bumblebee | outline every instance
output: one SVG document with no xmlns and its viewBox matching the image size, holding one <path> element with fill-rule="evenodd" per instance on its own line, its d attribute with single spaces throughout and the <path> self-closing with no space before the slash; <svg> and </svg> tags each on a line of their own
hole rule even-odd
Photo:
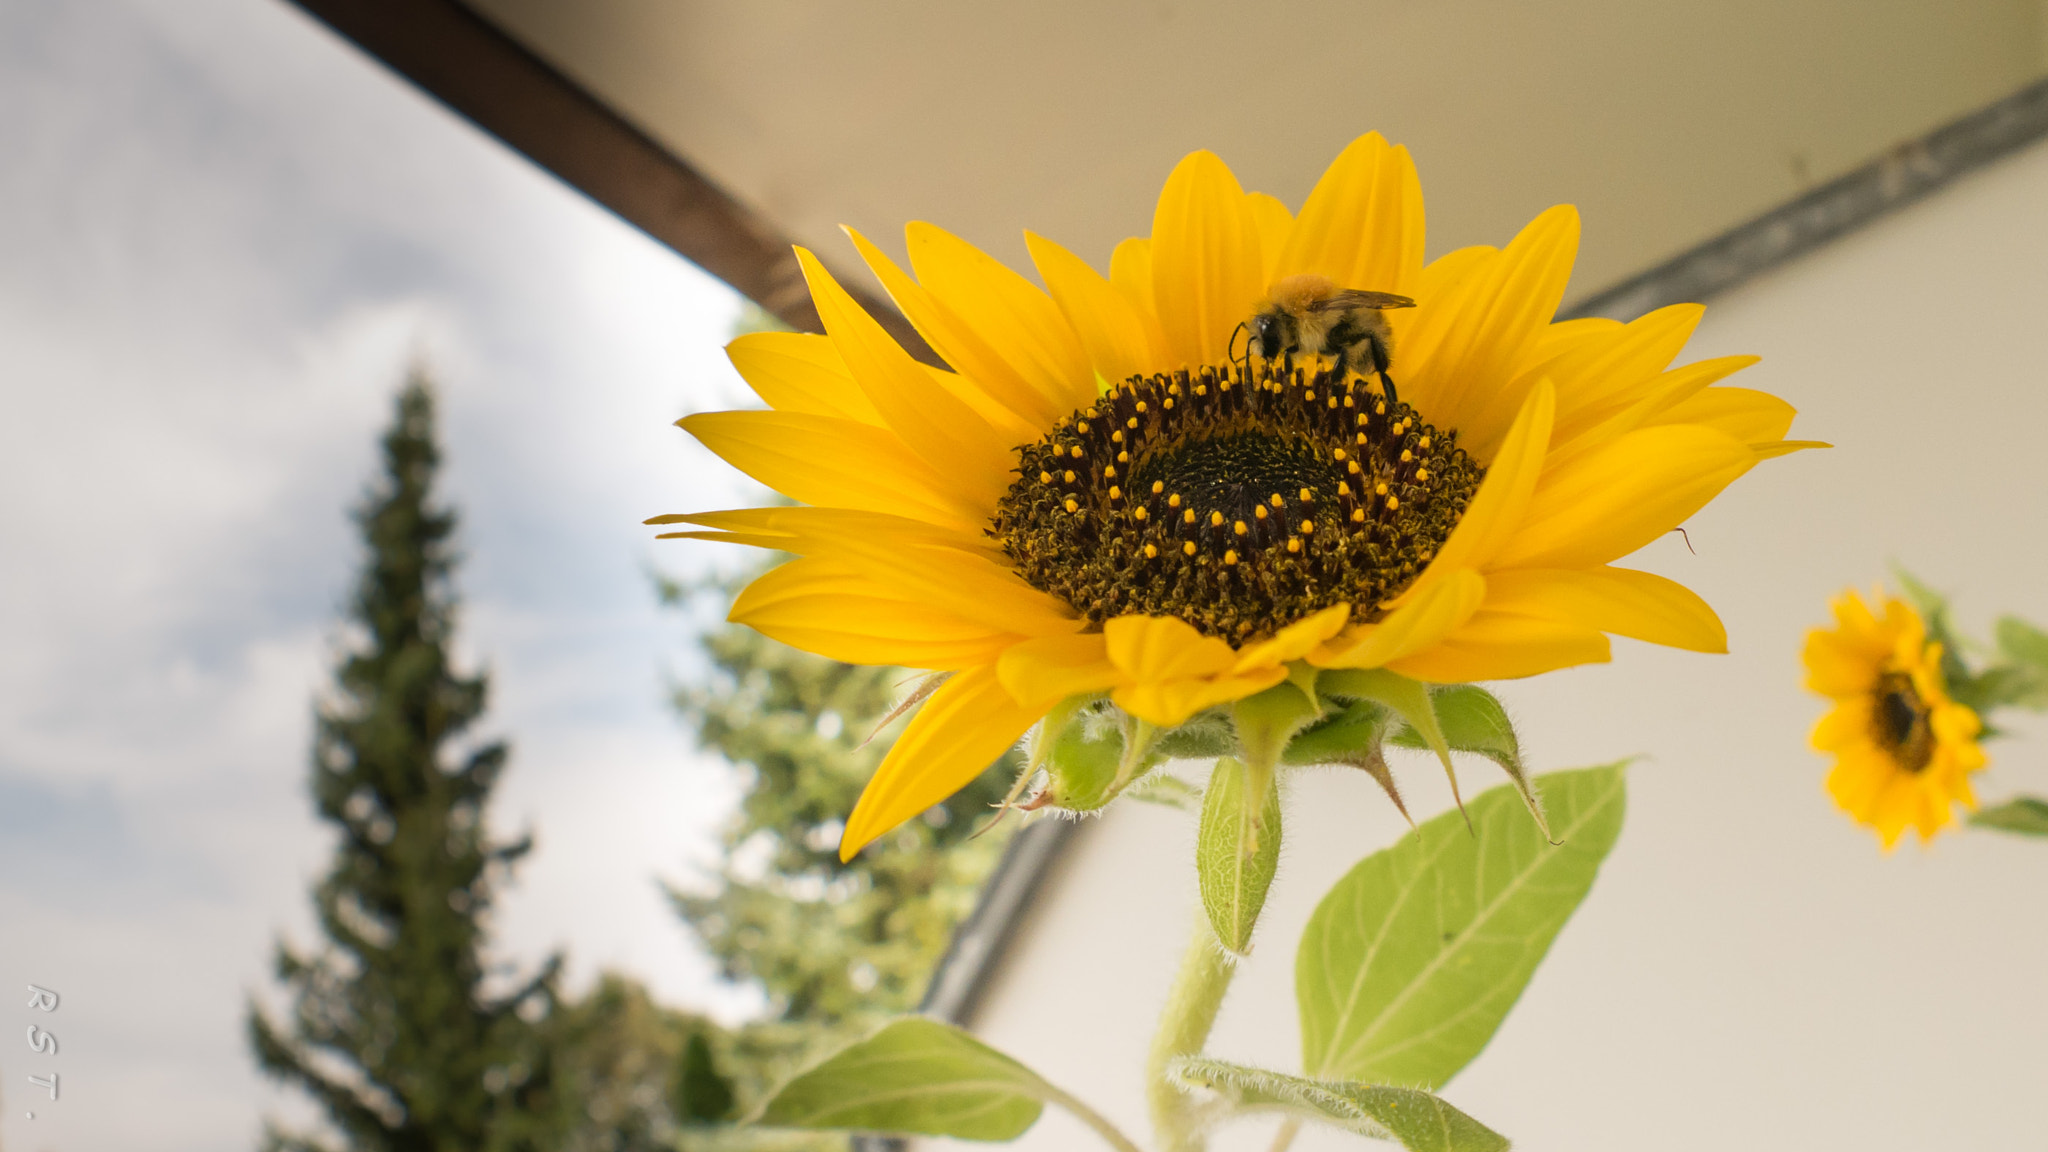
<svg viewBox="0 0 2048 1152">
<path fill-rule="evenodd" d="M 1394 385 L 1389 376 L 1393 350 L 1391 329 L 1383 313 L 1385 309 L 1414 307 L 1413 299 L 1389 293 L 1341 288 L 1329 278 L 1313 274 L 1298 274 L 1277 280 L 1250 320 L 1239 326 L 1247 333 L 1246 360 L 1254 348 L 1267 360 L 1298 354 L 1330 356 L 1334 361 L 1333 371 L 1340 380 L 1348 368 L 1379 377 L 1388 401 L 1397 402 Z"/>
</svg>

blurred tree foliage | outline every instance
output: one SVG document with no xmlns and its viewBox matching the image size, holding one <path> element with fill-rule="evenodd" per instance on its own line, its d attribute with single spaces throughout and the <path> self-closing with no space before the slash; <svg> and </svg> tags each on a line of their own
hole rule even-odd
<svg viewBox="0 0 2048 1152">
<path fill-rule="evenodd" d="M 486 679 L 458 674 L 449 661 L 457 607 L 452 582 L 454 514 L 432 498 L 439 460 L 431 392 L 417 372 L 397 398 L 395 417 L 382 442 L 383 474 L 356 516 L 368 553 L 351 603 L 356 642 L 337 667 L 332 693 L 317 706 L 311 785 L 319 816 L 340 834 L 332 865 L 313 896 L 326 946 L 310 955 L 279 944 L 274 965 L 292 1000 L 290 1020 L 280 1025 L 252 1005 L 247 1024 L 262 1068 L 310 1093 L 352 1150 L 487 1152 L 550 1148 L 562 1105 L 552 1052 L 541 1026 L 554 1002 L 559 955 L 524 980 L 508 980 L 485 964 L 485 920 L 499 885 L 532 841 L 497 841 L 487 828 L 483 810 L 508 758 L 503 742 L 464 745 L 462 738 L 486 708 Z M 324 1147 L 320 1140 L 269 1129 L 266 1146 L 296 1152 Z"/>
<path fill-rule="evenodd" d="M 1008 757 L 946 802 L 879 840 L 848 864 L 839 862 L 837 848 L 844 821 L 903 720 L 869 740 L 918 675 L 903 669 L 852 666 L 790 648 L 739 625 L 709 629 L 700 641 L 713 675 L 677 689 L 674 700 L 704 746 L 741 768 L 747 779 L 744 801 L 724 835 L 724 856 L 713 892 L 671 890 L 677 906 L 731 980 L 758 982 L 769 998 L 768 1014 L 735 1030 L 727 1069 L 747 1107 L 799 1066 L 859 1037 L 889 1015 L 915 1009 L 958 923 L 970 912 L 1016 821 L 974 839 L 1019 768 Z M 726 604 L 742 581 L 663 586 L 666 601 Z"/>
</svg>

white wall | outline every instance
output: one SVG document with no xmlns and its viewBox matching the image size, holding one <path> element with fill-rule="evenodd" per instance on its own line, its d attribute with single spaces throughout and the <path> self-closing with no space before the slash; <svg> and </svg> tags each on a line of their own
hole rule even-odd
<svg viewBox="0 0 2048 1152">
<path fill-rule="evenodd" d="M 1963 624 L 1978 631 L 2001 609 L 2048 621 L 2048 466 L 2039 455 L 2048 409 L 2048 146 L 2040 146 L 1716 302 L 1685 358 L 1754 351 L 1766 360 L 1736 381 L 1783 394 L 1803 410 L 1794 432 L 1841 446 L 1765 464 L 1688 525 L 1697 557 L 1672 536 L 1637 559 L 1700 590 L 1727 620 L 1733 655 L 1710 658 L 1617 640 L 1614 663 L 1501 686 L 1539 767 L 1573 767 L 1640 753 L 1625 833 L 1600 881 L 1494 1042 L 1445 1094 L 1528 1151 L 2040 1149 L 2039 1105 L 2048 1067 L 2048 845 L 1971 832 L 1881 855 L 1874 838 L 1834 811 L 1804 737 L 1823 705 L 1800 690 L 1802 632 L 1827 619 L 1826 598 L 1847 583 L 1870 584 L 1893 557 L 1959 598 Z M 1139 1069 L 1165 980 L 1185 941 L 1193 906 L 1191 816 L 1127 803 L 1079 841 L 998 977 L 977 1028 L 985 1038 L 1102 1107 L 1133 1135 L 1146 1130 Z M 1213 1055 L 1290 1070 L 1298 1067 L 1292 947 L 1315 901 L 1349 865 L 1402 832 L 1401 821 L 1362 775 L 1326 773 L 1292 780 L 1284 861 L 1257 945 L 1211 1040 Z M 2026 737 L 1997 744 L 1982 793 L 2048 792 L 2048 743 Z M 1450 802 L 1431 763 L 1409 756 L 1398 765 L 1420 817 Z M 1017 1148 L 1099 1147 L 1081 1126 L 1051 1112 Z M 1229 1129 L 1216 1148 L 1265 1148 L 1271 1123 Z M 1356 1137 L 1306 1131 L 1297 1149 L 1356 1146 Z M 1472 791 L 1491 773 L 1477 762 L 1464 770 Z"/>
</svg>

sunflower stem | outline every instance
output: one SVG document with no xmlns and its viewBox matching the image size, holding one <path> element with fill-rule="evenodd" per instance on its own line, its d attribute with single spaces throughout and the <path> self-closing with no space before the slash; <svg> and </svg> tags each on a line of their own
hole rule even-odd
<svg viewBox="0 0 2048 1152">
<path fill-rule="evenodd" d="M 1146 1083 L 1158 1152 L 1202 1152 L 1206 1144 L 1197 1102 L 1167 1077 L 1174 1060 L 1199 1054 L 1214 1023 L 1235 968 L 1216 939 L 1206 917 L 1197 912 L 1192 938 L 1169 993 L 1147 1062 Z"/>
</svg>

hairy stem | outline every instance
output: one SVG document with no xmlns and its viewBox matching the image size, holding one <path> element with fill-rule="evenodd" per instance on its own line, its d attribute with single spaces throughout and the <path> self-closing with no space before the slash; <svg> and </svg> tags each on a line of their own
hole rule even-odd
<svg viewBox="0 0 2048 1152">
<path fill-rule="evenodd" d="M 1277 1131 L 1274 1139 L 1267 1152 L 1286 1152 L 1291 1146 L 1301 1127 L 1301 1120 L 1289 1117 Z"/>
<path fill-rule="evenodd" d="M 1199 1054 L 1212 1027 L 1235 968 L 1215 938 L 1206 918 L 1197 910 L 1194 934 L 1170 991 L 1147 1061 L 1146 1082 L 1154 1129 L 1160 1152 L 1201 1152 L 1205 1144 L 1195 1111 L 1195 1102 L 1166 1078 L 1169 1065 L 1176 1059 Z"/>
<path fill-rule="evenodd" d="M 1140 1148 L 1099 1113 L 1065 1092 L 1054 1089 L 1050 1100 L 1064 1108 L 1092 1129 L 1119 1152 L 1143 1152 Z"/>
</svg>

